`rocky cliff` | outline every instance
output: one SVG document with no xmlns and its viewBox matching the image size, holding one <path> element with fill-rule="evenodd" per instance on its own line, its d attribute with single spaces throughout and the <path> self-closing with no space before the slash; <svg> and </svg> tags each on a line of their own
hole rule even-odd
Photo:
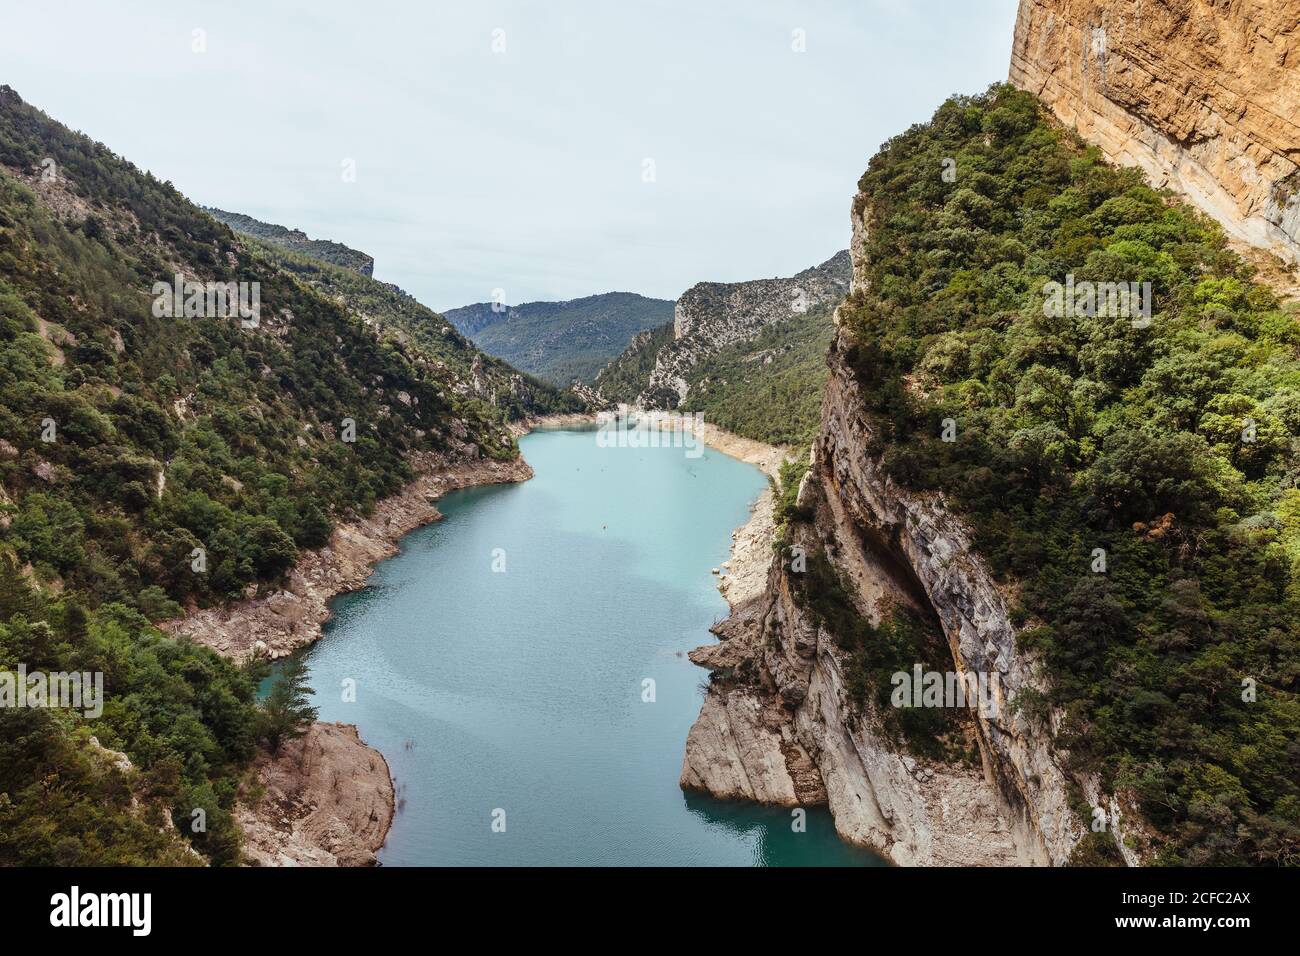
<svg viewBox="0 0 1300 956">
<path fill-rule="evenodd" d="M 1100 147 L 1111 162 L 1141 167 L 1158 186 L 1166 185 L 1183 193 L 1237 238 L 1272 250 L 1293 264 L 1300 264 L 1300 0 L 1021 0 L 1010 66 L 1010 82 L 1040 96 L 1061 121 Z"/>
<path fill-rule="evenodd" d="M 706 358 L 717 354 L 728 346 L 755 338 L 764 329 L 795 316 L 838 303 L 848 289 L 850 266 L 848 251 L 841 251 L 823 263 L 790 277 L 732 283 L 700 282 L 686 291 L 676 302 L 671 333 L 665 328 L 645 331 L 633 338 L 626 351 L 600 373 L 595 384 L 603 399 L 652 408 L 669 409 L 683 406 L 691 387 L 692 371 Z"/>
<path fill-rule="evenodd" d="M 787 805 L 826 802 L 843 838 L 875 847 L 899 864 L 1064 864 L 1090 832 L 1087 808 L 1104 809 L 1115 853 L 1131 866 L 1152 858 L 1156 837 L 1124 795 L 1104 794 L 1095 777 L 1075 771 L 1054 742 L 1062 714 L 1016 705 L 1043 689 L 1040 662 L 1018 645 L 1005 591 L 973 548 L 970 531 L 939 494 L 910 491 L 889 478 L 879 459 L 885 443 L 863 411 L 866 403 L 848 356 L 854 346 L 838 312 L 820 431 L 764 592 L 739 605 L 716 631 L 722 642 L 692 652 L 692 660 L 713 670 L 701 716 L 689 734 L 680 784 L 724 796 Z M 1021 0 L 1010 73 L 1013 84 L 1039 95 L 1060 121 L 1100 147 L 1110 162 L 1140 167 L 1155 183 L 1183 193 L 1236 239 L 1273 252 L 1293 266 L 1300 260 L 1300 2 Z M 990 677 L 997 707 L 964 711 L 959 726 L 974 761 L 919 757 L 854 685 L 853 662 L 810 599 L 794 554 L 824 558 L 860 617 L 877 626 L 899 610 L 934 623 L 946 643 L 945 664 L 959 674 Z M 853 287 L 863 288 L 872 209 L 862 193 L 853 204 L 851 248 Z"/>
<path fill-rule="evenodd" d="M 1069 814 L 1063 781 L 1041 735 L 1010 717 L 968 730 L 984 754 L 982 770 L 919 760 L 893 745 L 876 720 L 856 714 L 846 686 L 847 661 L 833 637 L 802 602 L 787 551 L 770 566 L 767 592 L 740 607 L 718 630 L 723 643 L 692 652 L 692 661 L 716 669 L 701 715 L 689 734 L 681 784 L 726 798 L 741 798 L 782 805 L 827 803 L 843 838 L 879 850 L 901 865 L 1062 863 L 1080 834 Z M 829 558 L 849 582 L 860 613 L 877 624 L 886 605 L 938 612 L 961 670 L 995 667 L 1014 682 L 1030 680 L 1028 665 L 1017 657 L 1002 598 L 966 551 L 966 537 L 935 503 L 907 497 L 883 478 L 868 448 L 871 436 L 858 414 L 852 379 L 842 368 L 834 368 L 824 403 L 823 427 L 798 503 L 812 512 L 811 521 L 791 523 L 789 544 Z"/>
<path fill-rule="evenodd" d="M 1036 662 L 1018 649 L 1005 598 L 971 545 L 969 532 L 938 496 L 910 493 L 885 476 L 856 380 L 844 357 L 850 344 L 841 330 L 830 352 L 831 374 L 823 402 L 822 423 L 797 500 L 805 519 L 788 522 L 782 554 L 772 560 L 765 592 L 737 605 L 716 632 L 723 642 L 692 651 L 691 660 L 714 670 L 700 717 L 688 737 L 680 784 L 720 796 L 789 806 L 827 803 L 841 837 L 882 851 L 899 865 L 1064 864 L 1086 829 L 1072 806 L 1079 797 L 1101 801 L 1094 779 L 1071 777 L 1052 745 L 1053 718 L 1033 721 L 1010 706 L 1022 689 L 1038 686 Z M 802 597 L 793 548 L 825 557 L 843 580 L 859 614 L 878 625 L 890 608 L 902 608 L 935 621 L 943 633 L 955 672 L 995 675 L 997 713 L 963 715 L 962 731 L 978 762 L 939 762 L 911 755 L 884 727 L 880 714 L 852 703 L 846 654 Z M 1129 863 L 1139 859 L 1122 816 L 1111 806 L 1116 844 Z M 860 255 L 870 214 L 860 196 L 855 202 L 853 256 Z"/>
</svg>

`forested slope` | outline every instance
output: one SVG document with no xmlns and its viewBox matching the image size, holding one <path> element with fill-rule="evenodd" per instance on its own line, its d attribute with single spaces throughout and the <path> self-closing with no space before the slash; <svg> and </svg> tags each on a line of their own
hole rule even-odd
<svg viewBox="0 0 1300 956">
<path fill-rule="evenodd" d="M 906 487 L 943 494 L 973 525 L 979 550 L 1015 598 L 1013 613 L 1024 648 L 1041 654 L 1051 678 L 1048 696 L 1014 704 L 1036 720 L 1055 706 L 1065 715 L 1055 734 L 1073 769 L 1099 773 L 1105 786 L 1130 794 L 1167 841 L 1159 859 L 1195 863 L 1294 863 L 1300 860 L 1300 407 L 1300 320 L 1226 244 L 1221 228 L 1173 196 L 1148 188 L 1139 170 L 1116 168 L 1052 122 L 1032 95 L 997 86 L 985 96 L 949 100 L 932 118 L 887 143 L 862 178 L 855 218 L 864 221 L 863 273 L 841 313 L 847 361 L 855 370 L 887 472 Z M 1150 316 L 1126 298 L 1052 308 L 1053 283 L 1151 283 Z"/>
<path fill-rule="evenodd" d="M 173 829 L 215 863 L 238 860 L 238 836 L 229 816 L 238 779 L 260 736 L 253 677 L 205 649 L 163 636 L 150 622 L 267 587 L 292 566 L 300 550 L 324 544 L 334 523 L 365 513 L 411 478 L 408 453 L 431 450 L 449 458 L 518 454 L 502 420 L 573 401 L 541 385 L 515 389 L 518 373 L 482 357 L 452 331 L 440 348 L 373 328 L 384 295 L 372 285 L 337 289 L 253 243 L 244 243 L 173 189 L 86 137 L 60 126 L 3 86 L 0 90 L 0 671 L 101 671 L 106 686 L 102 717 L 69 710 L 0 708 L 0 862 L 56 863 L 195 862 Z M 247 313 L 219 315 L 209 287 L 176 315 L 165 305 L 178 276 L 182 282 L 245 283 Z M 131 762 L 88 743 L 90 735 Z M 361 275 L 321 266 L 364 283 Z M 504 391 L 498 406 L 483 398 Z"/>
<path fill-rule="evenodd" d="M 292 229 L 276 224 L 268 223 L 240 213 L 231 212 L 212 207 L 201 207 L 204 211 L 236 232 L 259 239 L 269 244 L 353 271 L 365 276 L 372 276 L 375 261 L 370 255 L 337 242 L 326 240 L 312 239 L 299 229 Z"/>
</svg>

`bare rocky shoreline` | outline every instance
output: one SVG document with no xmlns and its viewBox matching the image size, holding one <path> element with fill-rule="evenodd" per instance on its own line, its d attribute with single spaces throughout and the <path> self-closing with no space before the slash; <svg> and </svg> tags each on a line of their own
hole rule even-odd
<svg viewBox="0 0 1300 956">
<path fill-rule="evenodd" d="M 528 480 L 533 471 L 521 457 L 510 461 L 471 459 L 450 461 L 429 454 L 414 461 L 418 476 L 400 492 L 377 503 L 374 515 L 337 527 L 326 546 L 302 555 L 282 588 L 219 608 L 203 609 L 159 626 L 173 635 L 184 634 L 230 658 L 243 661 L 260 649 L 273 658 L 283 657 L 317 640 L 330 615 L 329 603 L 335 596 L 362 588 L 378 562 L 397 553 L 397 542 L 408 533 L 443 517 L 434 502 L 447 493 L 472 486 Z"/>
<path fill-rule="evenodd" d="M 244 834 L 244 854 L 254 866 L 360 866 L 377 864 L 376 854 L 386 840 L 395 811 L 395 792 L 388 765 L 381 753 L 361 741 L 357 728 L 352 724 L 316 722 L 304 736 L 284 742 L 278 755 L 260 754 L 254 765 L 255 783 L 247 787 L 234 815 Z"/>
<path fill-rule="evenodd" d="M 719 590 L 734 611 L 764 592 L 772 555 L 771 544 L 775 528 L 775 502 L 771 487 L 763 490 L 752 506 L 749 520 L 733 532 L 731 555 L 720 577 Z M 791 457 L 791 450 L 754 441 L 706 424 L 698 430 L 699 437 L 710 447 L 757 467 L 774 482 L 779 482 L 779 471 L 782 463 Z M 691 654 L 708 653 L 715 645 L 706 645 Z"/>
</svg>

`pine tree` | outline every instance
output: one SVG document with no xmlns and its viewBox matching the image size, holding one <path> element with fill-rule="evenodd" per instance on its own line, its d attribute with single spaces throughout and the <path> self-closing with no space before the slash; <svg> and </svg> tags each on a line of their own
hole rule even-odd
<svg viewBox="0 0 1300 956">
<path fill-rule="evenodd" d="M 304 735 L 310 724 L 317 719 L 318 709 L 311 704 L 310 697 L 315 691 L 307 685 L 308 669 L 302 658 L 290 657 L 284 664 L 262 706 L 262 735 L 267 741 L 272 751 L 277 754 L 283 741 Z"/>
</svg>

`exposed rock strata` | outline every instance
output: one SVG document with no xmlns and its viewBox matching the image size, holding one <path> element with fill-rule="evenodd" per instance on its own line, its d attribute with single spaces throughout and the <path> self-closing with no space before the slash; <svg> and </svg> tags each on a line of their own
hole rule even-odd
<svg viewBox="0 0 1300 956">
<path fill-rule="evenodd" d="M 855 533 L 882 546 L 886 554 L 903 559 L 907 583 L 919 585 L 924 603 L 939 617 L 957 671 L 994 674 L 1003 695 L 997 717 L 975 714 L 985 780 L 991 787 L 993 800 L 972 800 L 973 812 L 1004 815 L 1018 857 L 1023 861 L 1063 863 L 1083 832 L 1068 805 L 1066 777 L 1058 765 L 1049 729 L 1012 714 L 1008 705 L 1023 688 L 1035 685 L 1034 664 L 1018 651 L 1005 602 L 987 570 L 973 550 L 966 530 L 937 496 L 914 495 L 885 477 L 877 459 L 869 452 L 872 434 L 860 411 L 865 404 L 850 370 L 842 364 L 842 340 L 831 353 L 832 373 L 824 405 L 824 421 L 812 480 L 820 482 L 826 507 L 841 540 Z M 933 803 L 920 794 L 920 803 L 911 809 L 931 816 Z M 870 570 L 873 549 L 863 547 L 863 564 Z M 903 840 L 908 843 L 907 825 L 908 813 L 895 820 L 904 824 Z"/>
<path fill-rule="evenodd" d="M 971 726 L 971 739 L 981 747 L 982 769 L 921 762 L 898 750 L 870 716 L 856 716 L 846 691 L 843 654 L 796 597 L 792 572 L 783 561 L 771 561 L 766 593 L 738 606 L 718 632 L 724 643 L 691 653 L 694 661 L 722 671 L 711 685 L 701 716 L 689 734 L 681 782 L 686 787 L 778 804 L 827 802 L 843 838 L 879 849 L 899 864 L 1063 863 L 1082 832 L 1066 803 L 1066 779 L 1054 760 L 1047 728 L 1035 728 L 1006 712 Z M 965 533 L 939 502 L 910 496 L 883 478 L 867 450 L 869 432 L 854 410 L 863 407 L 846 368 L 834 367 L 824 406 L 823 430 L 798 501 L 816 512 L 814 522 L 792 528 L 796 544 L 832 557 L 865 616 L 877 621 L 890 603 L 937 615 L 950 642 L 958 671 L 998 671 L 1003 687 L 1012 692 L 1032 681 L 1031 665 L 1018 655 L 1003 599 L 970 549 Z"/>
<path fill-rule="evenodd" d="M 254 764 L 254 781 L 245 791 L 234 816 L 244 832 L 244 854 L 252 864 L 265 866 L 352 866 L 375 865 L 377 851 L 384 845 L 394 813 L 394 788 L 384 756 L 361 741 L 355 725 L 317 722 L 304 737 L 284 741 L 278 754 L 261 753 Z"/>
<path fill-rule="evenodd" d="M 1142 168 L 1157 185 L 1177 189 L 1239 239 L 1273 250 L 1294 265 L 1300 263 L 1300 0 L 1103 0 L 1020 0 L 1009 75 L 1011 82 L 1040 96 L 1066 126 L 1076 127 L 1085 139 L 1098 145 L 1110 161 Z"/>
<path fill-rule="evenodd" d="M 674 314 L 674 340 L 659 351 L 645 389 L 635 403 L 646 408 L 677 408 L 685 401 L 689 388 L 685 376 L 698 362 L 731 344 L 753 338 L 767 326 L 791 317 L 793 308 L 808 310 L 823 304 L 838 302 L 847 290 L 849 266 L 847 252 L 840 252 L 819 266 L 805 270 L 792 277 L 732 283 L 702 282 L 685 291 L 676 303 Z M 645 342 L 653 329 L 633 339 L 628 350 L 634 350 Z"/>
<path fill-rule="evenodd" d="M 727 671 L 711 684 L 701 716 L 689 734 L 681 781 L 684 787 L 701 789 L 722 797 L 739 797 L 786 805 L 828 803 L 843 838 L 882 851 L 899 864 L 1027 863 L 1035 859 L 1024 838 L 1013 833 L 1012 819 L 993 790 L 975 770 L 923 763 L 897 751 L 869 722 L 856 720 L 848 703 L 841 656 L 831 636 L 816 625 L 794 597 L 786 567 L 774 561 L 767 594 L 738 607 L 718 631 L 724 642 L 692 653 L 694 662 Z M 858 591 L 904 603 L 913 602 L 908 584 L 854 541 L 842 541 L 846 569 L 855 565 L 869 586 Z M 812 502 L 813 486 L 806 486 L 804 503 Z M 830 542 L 803 541 L 810 549 Z M 840 533 L 827 528 L 832 541 Z"/>
</svg>

